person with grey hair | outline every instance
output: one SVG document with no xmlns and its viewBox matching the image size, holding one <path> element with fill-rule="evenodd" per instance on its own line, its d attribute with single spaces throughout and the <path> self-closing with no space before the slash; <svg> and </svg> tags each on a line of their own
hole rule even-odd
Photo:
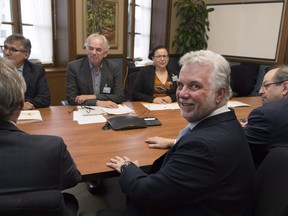
<svg viewBox="0 0 288 216">
<path fill-rule="evenodd" d="M 26 90 L 26 85 L 23 78 L 11 62 L 4 58 L 0 57 L 0 159 L 1 157 L 0 169 L 1 175 L 6 177 L 0 178 L 0 194 L 8 194 L 25 192 L 29 191 L 52 190 L 62 190 L 70 188 L 76 185 L 81 179 L 81 175 L 76 166 L 62 138 L 48 135 L 31 135 L 18 129 L 16 123 L 25 101 L 24 95 Z M 76 216 L 78 209 L 78 203 L 75 197 L 71 194 L 62 192 L 65 203 L 66 211 L 66 216 Z"/>
<path fill-rule="evenodd" d="M 11 61 L 17 68 L 19 73 L 24 77 L 27 88 L 25 94 L 25 100 L 23 108 L 25 110 L 30 110 L 36 108 L 50 107 L 50 93 L 47 81 L 45 75 L 45 71 L 41 64 L 35 64 L 28 60 L 31 50 L 31 45 L 30 40 L 19 34 L 12 34 L 5 39 L 4 44 L 1 48 L 3 53 L 3 56 Z"/>
<path fill-rule="evenodd" d="M 80 105 L 97 106 L 114 108 L 118 107 L 117 104 L 124 102 L 124 92 L 122 82 L 122 76 L 118 65 L 112 61 L 106 59 L 107 53 L 108 55 L 109 45 L 106 36 L 95 33 L 90 35 L 89 35 L 85 41 L 85 48 L 87 56 L 83 58 L 70 62 L 67 67 L 67 71 L 66 94 L 69 104 L 74 105 Z"/>
<path fill-rule="evenodd" d="M 89 35 L 85 41 L 85 46 L 87 57 L 72 61 L 68 64 L 67 69 L 66 94 L 68 103 L 72 105 L 98 106 L 112 108 L 117 108 L 119 103 L 123 102 L 125 98 L 124 95 L 124 91 L 122 83 L 122 76 L 118 65 L 111 60 L 105 59 L 108 53 L 109 47 L 108 41 L 104 35 L 94 33 Z M 97 181 L 87 182 L 87 190 L 93 194 L 97 194 L 99 187 Z"/>
<path fill-rule="evenodd" d="M 242 125 L 252 152 L 253 157 L 256 167 L 258 167 L 269 152 L 276 147 L 288 147 L 288 133 L 287 135 L 288 126 L 288 65 L 283 65 L 270 70 L 265 74 L 259 93 L 262 98 L 262 102 L 263 106 L 256 108 L 250 112 L 247 123 L 242 123 Z"/>
<path fill-rule="evenodd" d="M 132 161 L 127 157 L 115 156 L 106 164 L 120 173 L 119 181 L 123 192 L 127 194 L 128 200 L 126 209 L 122 214 L 108 209 L 98 210 L 98 216 L 107 215 L 160 216 L 179 215 L 184 216 L 197 215 L 214 216 L 218 215 L 225 216 L 252 216 L 255 196 L 255 171 L 251 154 L 244 132 L 235 115 L 234 111 L 228 108 L 227 103 L 230 93 L 230 67 L 228 62 L 220 55 L 208 50 L 201 50 L 185 54 L 180 60 L 182 66 L 177 83 L 176 95 L 182 117 L 186 119 L 189 124 L 179 134 L 177 141 L 164 155 L 153 163 L 150 174 L 145 173 L 139 166 L 138 160 Z"/>
</svg>

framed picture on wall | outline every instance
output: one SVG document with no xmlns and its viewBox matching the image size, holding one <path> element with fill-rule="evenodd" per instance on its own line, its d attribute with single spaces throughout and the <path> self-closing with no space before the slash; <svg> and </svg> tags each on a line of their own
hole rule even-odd
<svg viewBox="0 0 288 216">
<path fill-rule="evenodd" d="M 76 1 L 76 41 L 77 55 L 86 54 L 84 44 L 85 39 L 92 33 L 98 33 L 106 36 L 108 40 L 110 47 L 109 54 L 123 54 L 123 27 L 124 17 L 119 15 L 124 13 L 124 5 L 123 1 L 119 0 L 83 0 L 79 1 Z"/>
</svg>

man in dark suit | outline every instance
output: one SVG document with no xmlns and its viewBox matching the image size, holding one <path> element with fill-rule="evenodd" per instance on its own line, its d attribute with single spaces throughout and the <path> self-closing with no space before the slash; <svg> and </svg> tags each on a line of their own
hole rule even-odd
<svg viewBox="0 0 288 216">
<path fill-rule="evenodd" d="M 46 190 L 54 189 L 63 190 L 75 186 L 81 179 L 81 175 L 72 159 L 62 138 L 54 136 L 42 135 L 30 135 L 18 129 L 16 125 L 17 119 L 24 104 L 24 94 L 26 90 L 25 81 L 11 62 L 4 58 L 0 57 L 0 159 L 1 157 L 0 170 L 1 174 L 0 181 L 0 194 L 7 194 L 19 192 Z M 76 216 L 78 208 L 78 203 L 74 196 L 63 192 L 63 195 L 66 206 L 67 215 Z"/>
<path fill-rule="evenodd" d="M 124 93 L 122 83 L 122 78 L 119 67 L 116 63 L 106 59 L 108 53 L 109 47 L 108 41 L 104 35 L 92 34 L 85 40 L 85 45 L 87 57 L 70 62 L 67 67 L 67 78 L 66 93 L 69 104 L 75 104 L 108 107 L 117 107 L 117 104 L 124 102 Z"/>
<path fill-rule="evenodd" d="M 5 39 L 4 44 L 2 48 L 3 52 L 5 58 L 9 59 L 15 65 L 18 70 L 23 76 L 25 80 L 27 88 L 25 95 L 25 100 L 24 104 L 23 109 L 28 110 L 36 108 L 49 107 L 50 103 L 50 94 L 47 81 L 45 77 L 45 70 L 41 65 L 32 63 L 28 59 L 30 55 L 31 49 L 31 45 L 30 40 L 21 35 L 17 34 L 13 34 Z"/>
<path fill-rule="evenodd" d="M 180 133 L 176 142 L 165 155 L 152 166 L 153 173 L 147 174 L 138 167 L 138 161 L 132 161 L 127 157 L 116 156 L 106 164 L 120 173 L 120 184 L 123 192 L 127 194 L 129 202 L 125 211 L 121 215 L 134 215 L 164 216 L 174 215 L 189 216 L 193 215 L 218 216 L 252 216 L 255 196 L 255 171 L 251 154 L 245 135 L 233 111 L 228 109 L 227 102 L 231 94 L 230 85 L 230 67 L 227 61 L 220 55 L 207 50 L 203 50 L 195 52 L 190 52 L 184 55 L 179 61 L 182 66 L 177 83 L 176 95 L 182 116 L 190 123 Z M 97 215 L 120 215 L 106 210 L 100 210 Z M 160 162 L 160 166 L 155 167 Z"/>
<path fill-rule="evenodd" d="M 247 123 L 243 124 L 243 128 L 246 134 L 248 142 L 250 146 L 256 167 L 260 166 L 259 165 L 270 150 L 275 147 L 284 146 L 288 147 L 288 111 L 288 66 L 284 65 L 283 66 L 269 70 L 265 75 L 259 92 L 262 98 L 263 106 L 257 108 L 252 111 L 249 115 Z"/>
<path fill-rule="evenodd" d="M 85 45 L 87 56 L 83 58 L 70 62 L 67 67 L 67 73 L 66 92 L 68 103 L 72 105 L 78 105 L 98 106 L 112 108 L 117 108 L 119 103 L 123 102 L 125 98 L 122 82 L 122 78 L 119 67 L 116 63 L 106 59 L 108 53 L 109 47 L 108 41 L 104 35 L 95 34 L 90 35 L 85 41 Z M 99 186 L 97 181 L 87 182 L 87 190 L 94 194 L 98 192 Z"/>
</svg>

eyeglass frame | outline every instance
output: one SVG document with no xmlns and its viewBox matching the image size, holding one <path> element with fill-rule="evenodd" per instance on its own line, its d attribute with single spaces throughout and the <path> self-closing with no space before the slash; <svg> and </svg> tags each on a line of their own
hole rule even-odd
<svg viewBox="0 0 288 216">
<path fill-rule="evenodd" d="M 161 58 L 168 59 L 169 57 L 169 55 L 158 55 L 153 57 L 156 59 L 160 59 Z"/>
<path fill-rule="evenodd" d="M 9 47 L 5 44 L 6 45 L 0 45 L 0 46 L 2 53 L 8 50 L 9 50 L 9 52 L 13 54 L 17 52 L 29 52 L 25 50 L 19 50 L 13 47 Z"/>
<path fill-rule="evenodd" d="M 79 106 L 82 108 L 80 109 L 83 109 L 87 112 L 85 113 L 90 113 L 92 109 L 93 110 L 96 110 L 94 108 L 84 105 Z M 69 114 L 72 113 L 72 112 L 77 110 L 77 107 L 73 108 L 72 110 L 68 111 Z"/>
<path fill-rule="evenodd" d="M 261 85 L 261 88 L 264 88 L 266 91 L 271 85 L 275 84 L 273 85 L 278 85 L 283 83 L 288 80 L 284 80 L 282 81 L 267 83 L 264 84 L 263 82 Z"/>
</svg>

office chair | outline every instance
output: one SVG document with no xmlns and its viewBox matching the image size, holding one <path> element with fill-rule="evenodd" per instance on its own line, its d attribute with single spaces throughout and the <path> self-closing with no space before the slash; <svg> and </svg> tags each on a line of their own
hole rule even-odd
<svg viewBox="0 0 288 216">
<path fill-rule="evenodd" d="M 65 216 L 65 205 L 63 197 L 60 190 L 48 190 L 46 191 L 34 191 L 30 192 L 16 193 L 5 195 L 0 195 L 0 215 L 3 216 Z"/>
<path fill-rule="evenodd" d="M 255 63 L 242 63 L 239 65 L 232 65 L 231 68 L 231 87 L 233 91 L 233 97 L 249 96 L 250 94 L 253 90 L 255 86 L 260 65 Z"/>
<path fill-rule="evenodd" d="M 272 149 L 264 159 L 258 168 L 256 174 L 256 197 L 255 216 L 288 216 L 288 153 L 288 147 L 278 147 L 273 149 Z"/>
</svg>

